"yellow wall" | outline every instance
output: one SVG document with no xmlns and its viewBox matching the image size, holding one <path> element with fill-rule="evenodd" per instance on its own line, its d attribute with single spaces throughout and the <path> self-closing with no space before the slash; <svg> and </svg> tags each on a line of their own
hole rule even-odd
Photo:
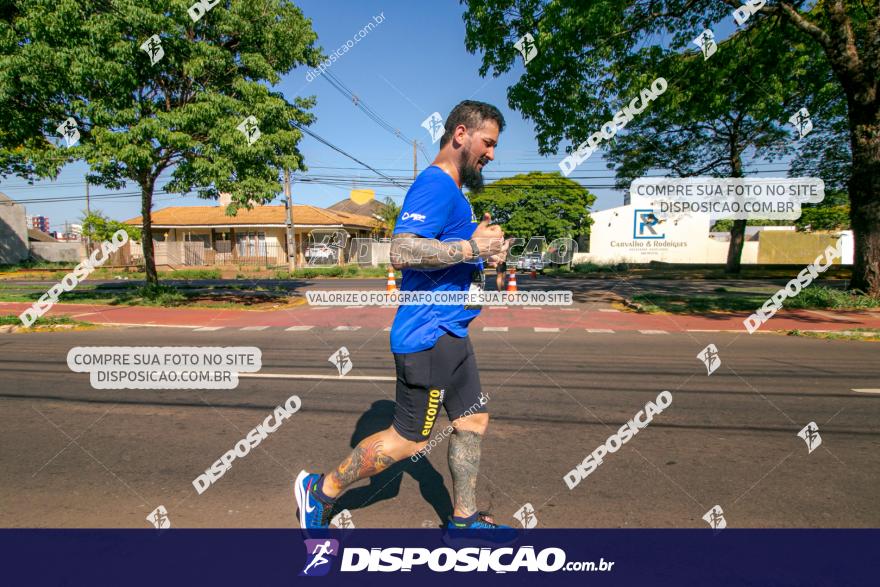
<svg viewBox="0 0 880 587">
<path fill-rule="evenodd" d="M 805 233 L 790 231 L 761 231 L 759 238 L 758 263 L 777 264 L 810 264 L 829 246 L 835 246 L 837 238 L 831 234 L 819 233 Z M 842 259 L 836 258 L 834 263 L 839 265 Z"/>
</svg>

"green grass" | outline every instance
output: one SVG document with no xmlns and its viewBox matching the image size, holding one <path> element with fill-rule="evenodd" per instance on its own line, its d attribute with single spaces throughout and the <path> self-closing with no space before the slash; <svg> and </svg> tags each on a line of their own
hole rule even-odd
<svg viewBox="0 0 880 587">
<path fill-rule="evenodd" d="M 79 326 L 94 326 L 93 324 L 86 322 L 75 320 L 67 316 L 44 316 L 38 318 L 30 328 L 36 328 L 40 327 L 64 325 Z M 22 327 L 20 318 L 16 315 L 0 315 L 0 326 L 10 325 Z"/>
<path fill-rule="evenodd" d="M 848 292 L 823 286 L 811 286 L 801 291 L 799 295 L 784 301 L 785 307 L 794 308 L 854 309 L 863 309 L 880 308 L 880 297 L 875 297 L 864 295 L 858 295 Z"/>
<path fill-rule="evenodd" d="M 50 325 L 69 324 L 73 325 L 80 324 L 87 324 L 87 323 L 74 320 L 67 316 L 42 316 L 34 323 L 40 325 Z M 16 315 L 0 315 L 0 325 L 21 325 L 21 319 Z"/>
<path fill-rule="evenodd" d="M 275 275 L 276 279 L 284 280 L 297 278 L 306 279 L 325 277 L 358 278 L 386 277 L 387 273 L 387 268 L 383 266 L 375 267 L 361 267 L 353 264 L 349 265 L 326 267 L 310 267 L 299 269 L 292 273 L 286 270 L 276 271 Z"/>
<path fill-rule="evenodd" d="M 588 274 L 591 273 L 622 273 L 627 271 L 628 267 L 626 263 L 608 264 L 600 264 L 589 262 L 572 266 L 574 273 Z"/>
<path fill-rule="evenodd" d="M 100 291 L 94 288 L 78 288 L 72 291 L 63 293 L 59 298 L 58 303 L 104 304 L 115 305 L 123 304 L 128 305 L 173 306 L 184 304 L 187 300 L 187 296 L 176 288 L 162 284 L 156 286 L 150 286 L 130 287 L 125 289 Z M 36 302 L 46 291 L 39 291 L 25 294 L 0 292 L 0 300 L 11 302 Z"/>
<path fill-rule="evenodd" d="M 856 340 L 874 342 L 880 341 L 880 329 L 864 328 L 857 328 L 846 331 L 830 332 L 817 332 L 811 331 L 791 330 L 786 333 L 790 336 L 797 336 L 824 339 L 837 340 Z"/>
<path fill-rule="evenodd" d="M 717 311 L 752 311 L 756 308 L 761 306 L 768 296 L 753 295 L 739 296 L 689 296 L 667 295 L 649 295 L 637 294 L 632 297 L 632 301 L 641 305 L 640 312 L 651 313 L 661 312 L 680 313 L 701 313 Z"/>
<path fill-rule="evenodd" d="M 618 263 L 602 264 L 589 262 L 572 265 L 570 269 L 568 266 L 553 266 L 545 265 L 544 275 L 549 275 L 563 277 L 584 276 L 598 274 L 607 275 L 627 273 L 630 269 L 628 265 L 624 263 Z"/>
<path fill-rule="evenodd" d="M 691 265 L 658 263 L 654 262 L 645 264 L 615 263 L 600 263 L 586 262 L 571 266 L 570 270 L 566 267 L 547 268 L 547 274 L 568 277 L 581 277 L 621 275 L 630 278 L 674 280 L 763 279 L 789 279 L 799 271 L 802 267 L 790 265 L 742 265 L 740 274 L 726 274 L 723 265 Z M 838 279 L 849 279 L 852 273 L 849 266 L 834 265 L 823 274 L 825 278 Z"/>
<path fill-rule="evenodd" d="M 187 296 L 174 287 L 162 284 L 156 285 L 147 285 L 136 288 L 129 292 L 124 292 L 117 295 L 115 304 L 157 306 L 177 306 L 185 304 L 187 300 Z"/>
<path fill-rule="evenodd" d="M 5 273 L 30 270 L 35 269 L 39 270 L 50 269 L 56 269 L 61 270 L 74 268 L 79 263 L 73 262 L 57 262 L 35 261 L 25 261 L 17 264 L 0 265 L 0 273 Z"/>
<path fill-rule="evenodd" d="M 642 305 L 642 312 L 701 313 L 716 311 L 753 311 L 763 305 L 770 295 L 751 293 L 738 295 L 729 293 L 725 288 L 715 288 L 719 295 L 634 295 L 632 301 Z M 880 298 L 856 294 L 823 286 L 811 286 L 801 291 L 799 295 L 784 300 L 782 307 L 792 309 L 828 309 L 847 310 L 880 308 Z"/>
<path fill-rule="evenodd" d="M 201 269 L 184 269 L 159 273 L 159 279 L 182 279 L 186 280 L 209 279 L 220 279 L 221 275 L 221 271 L 217 269 L 199 268 Z"/>
</svg>

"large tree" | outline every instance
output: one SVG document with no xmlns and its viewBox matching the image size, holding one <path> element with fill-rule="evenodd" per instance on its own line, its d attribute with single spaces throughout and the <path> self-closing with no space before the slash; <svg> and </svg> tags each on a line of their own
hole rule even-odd
<svg viewBox="0 0 880 587">
<path fill-rule="evenodd" d="M 557 173 L 531 172 L 501 179 L 490 184 L 479 194 L 470 194 L 471 203 L 478 218 L 488 211 L 494 222 L 502 226 L 506 236 L 523 239 L 526 244 L 533 237 L 543 237 L 548 243 L 561 238 L 569 238 L 583 243 L 589 234 L 589 226 L 593 223 L 588 211 L 597 198 L 580 184 Z"/>
<path fill-rule="evenodd" d="M 88 181 L 115 189 L 133 181 L 141 190 L 142 242 L 148 283 L 157 283 L 151 227 L 151 210 L 158 177 L 167 171 L 171 177 L 164 190 L 183 193 L 195 191 L 202 197 L 215 198 L 223 191 L 233 196 L 226 213 L 272 200 L 280 190 L 281 171 L 303 169 L 297 145 L 302 133 L 292 125 L 311 124 L 313 99 L 296 98 L 291 102 L 269 87 L 298 64 L 316 65 L 320 56 L 310 22 L 295 5 L 285 0 L 232 0 L 209 8 L 189 0 L 161 0 L 145 3 L 134 0 L 17 0 L 0 33 L 3 46 L 0 98 L 26 88 L 34 99 L 24 123 L 39 126 L 45 136 L 57 136 L 55 128 L 69 116 L 76 123 L 80 142 L 69 148 L 59 142 L 56 157 L 75 157 L 87 161 L 92 170 Z"/>
<path fill-rule="evenodd" d="M 30 182 L 44 178 L 55 178 L 64 164 L 72 160 L 69 153 L 58 152 L 54 142 L 48 138 L 62 120 L 66 118 L 64 103 L 52 98 L 62 95 L 64 69 L 49 70 L 52 64 L 51 47 L 39 46 L 26 47 L 32 51 L 35 75 L 29 75 L 21 68 L 14 67 L 14 56 L 22 44 L 26 46 L 31 42 L 15 27 L 27 15 L 27 8 L 19 2 L 0 0 L 0 121 L 0 180 L 14 175 Z"/>
<path fill-rule="evenodd" d="M 643 51 L 641 64 L 619 72 L 617 79 L 627 90 L 627 95 L 638 95 L 640 87 L 650 83 L 641 72 L 655 71 L 652 75 L 662 74 L 668 81 L 668 90 L 628 124 L 626 130 L 609 143 L 607 158 L 610 167 L 616 167 L 618 189 L 628 189 L 631 182 L 653 170 L 660 170 L 677 177 L 705 176 L 745 178 L 747 158 L 772 161 L 789 154 L 795 148 L 791 126 L 784 120 L 786 113 L 803 105 L 805 98 L 796 78 L 805 66 L 796 48 L 780 42 L 780 31 L 755 29 L 740 33 L 719 45 L 707 59 L 702 52 L 672 53 L 661 59 L 656 49 Z M 726 267 L 728 273 L 739 273 L 747 220 L 741 219 L 732 223 Z M 783 61 L 787 64 L 785 75 L 758 83 L 753 80 L 754 71 L 764 69 L 770 61 Z M 810 62 L 812 69 L 821 70 L 821 62 Z M 818 84 L 825 75 L 813 78 Z M 721 92 L 706 89 L 723 88 Z"/>
<path fill-rule="evenodd" d="M 851 286 L 880 296 L 880 97 L 877 90 L 880 65 L 880 14 L 877 0 L 829 0 L 817 3 L 769 1 L 745 19 L 740 0 L 657 0 L 628 2 L 601 0 L 586 3 L 572 0 L 469 0 L 465 16 L 467 49 L 483 52 L 481 75 L 493 70 L 495 76 L 507 71 L 519 56 L 512 44 L 525 33 L 532 33 L 539 53 L 529 61 L 524 76 L 508 90 L 509 104 L 534 122 L 541 153 L 555 153 L 564 139 L 576 145 L 602 126 L 608 103 L 620 103 L 623 98 L 615 81 L 615 73 L 639 63 L 640 47 L 655 47 L 682 53 L 702 30 L 733 19 L 736 10 L 743 27 L 792 25 L 794 42 L 820 48 L 845 97 L 852 166 L 847 183 L 855 241 L 855 260 Z M 772 69 L 754 71 L 756 81 L 770 80 L 781 73 Z M 724 94 L 725 87 L 705 87 L 704 91 Z M 824 122 L 814 119 L 814 126 Z"/>
</svg>

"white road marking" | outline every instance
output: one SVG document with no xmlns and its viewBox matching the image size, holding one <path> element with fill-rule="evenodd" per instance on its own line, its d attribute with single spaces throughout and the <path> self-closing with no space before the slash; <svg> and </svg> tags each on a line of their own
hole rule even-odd
<svg viewBox="0 0 880 587">
<path fill-rule="evenodd" d="M 588 329 L 590 328 L 584 330 L 589 333 L 614 333 L 614 330 L 610 329 Z"/>
<path fill-rule="evenodd" d="M 245 331 L 261 331 L 266 329 L 270 327 L 268 326 L 246 326 L 248 327 L 244 327 L 240 328 L 240 330 Z"/>
<path fill-rule="evenodd" d="M 361 309 L 365 307 L 366 306 L 360 305 L 353 305 L 351 306 L 346 306 L 345 309 Z"/>
<path fill-rule="evenodd" d="M 852 391 L 860 393 L 871 393 L 880 394 L 880 388 L 853 388 Z"/>
<path fill-rule="evenodd" d="M 488 309 L 491 310 L 507 310 L 508 308 L 508 306 L 489 306 Z"/>
<path fill-rule="evenodd" d="M 483 327 L 483 332 L 508 332 L 508 327 L 504 326 L 485 326 L 487 327 Z"/>
<path fill-rule="evenodd" d="M 313 310 L 325 310 L 330 309 L 330 306 L 316 306 L 309 309 Z"/>
<path fill-rule="evenodd" d="M 640 333 L 645 334 L 653 335 L 656 334 L 669 334 L 667 331 L 663 330 L 639 330 Z"/>
<path fill-rule="evenodd" d="M 523 307 L 520 309 L 527 310 L 539 310 L 544 309 L 540 307 L 526 306 L 527 307 Z"/>
<path fill-rule="evenodd" d="M 344 376 L 316 374 L 293 374 L 271 373 L 239 373 L 238 378 L 255 378 L 278 379 L 295 379 L 318 380 L 330 379 L 335 380 L 339 379 L 361 381 L 396 381 L 396 377 L 390 376 Z"/>
<path fill-rule="evenodd" d="M 534 332 L 539 333 L 545 333 L 558 332 L 561 330 L 557 327 L 534 327 Z"/>
<path fill-rule="evenodd" d="M 285 329 L 285 331 L 306 331 L 310 330 L 314 328 L 314 326 L 308 325 L 296 325 Z"/>
<path fill-rule="evenodd" d="M 222 329 L 223 329 L 223 327 L 217 326 L 213 327 L 203 327 L 195 329 L 194 332 L 203 332 L 216 331 Z"/>
<path fill-rule="evenodd" d="M 355 331 L 360 329 L 362 327 L 358 326 L 338 326 L 333 329 L 335 331 Z"/>
<path fill-rule="evenodd" d="M 616 313 L 620 313 L 620 310 L 616 309 L 601 308 L 597 311 L 603 312 Z"/>
<path fill-rule="evenodd" d="M 89 312 L 87 313 L 83 313 L 77 314 L 70 316 L 73 318 L 84 316 L 96 314 L 101 312 Z"/>
</svg>

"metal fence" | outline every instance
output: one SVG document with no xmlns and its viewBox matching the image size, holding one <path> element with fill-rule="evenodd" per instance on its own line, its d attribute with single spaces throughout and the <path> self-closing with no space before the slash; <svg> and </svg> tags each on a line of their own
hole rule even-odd
<svg viewBox="0 0 880 587">
<path fill-rule="evenodd" d="M 285 247 L 276 243 L 258 242 L 246 242 L 234 243 L 228 241 L 215 241 L 213 247 L 201 241 L 181 242 L 173 242 L 153 241 L 155 265 L 184 266 L 220 266 L 225 265 L 274 268 L 287 266 L 287 252 Z M 143 253 L 140 244 L 132 244 L 132 262 L 143 264 Z"/>
<path fill-rule="evenodd" d="M 273 268 L 288 267 L 288 253 L 285 246 L 274 242 L 267 242 L 263 240 L 248 239 L 237 242 L 226 240 L 217 240 L 211 245 L 205 241 L 154 241 L 154 264 L 175 267 L 245 266 Z M 354 263 L 366 266 L 376 266 L 389 263 L 390 239 L 355 238 L 348 241 L 344 248 L 311 246 L 307 244 L 298 250 L 298 263 L 313 267 L 330 266 L 347 263 Z M 143 265 L 143 255 L 140 243 L 131 242 L 131 263 Z"/>
</svg>

